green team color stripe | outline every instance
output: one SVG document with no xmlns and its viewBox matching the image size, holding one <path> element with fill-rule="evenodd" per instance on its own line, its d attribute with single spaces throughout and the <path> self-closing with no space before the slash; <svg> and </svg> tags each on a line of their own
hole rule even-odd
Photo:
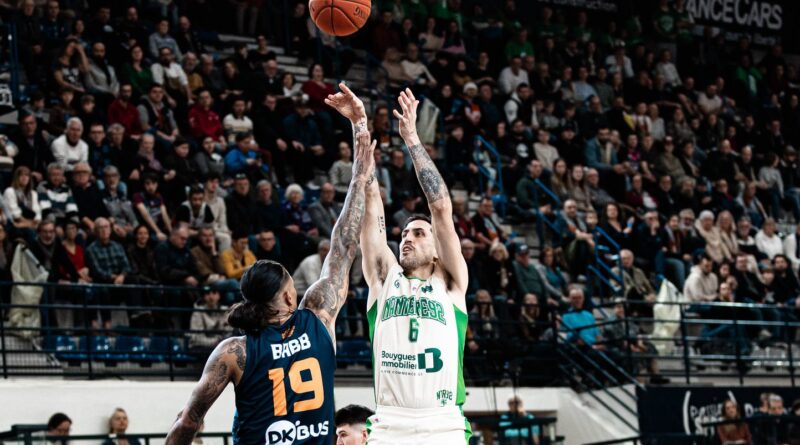
<svg viewBox="0 0 800 445">
<path fill-rule="evenodd" d="M 463 405 L 466 399 L 466 392 L 463 374 L 463 361 L 468 320 L 468 314 L 459 310 L 461 309 L 454 304 L 454 310 L 458 335 L 459 360 L 458 367 L 458 382 L 456 402 L 463 416 Z M 464 415 L 465 427 L 465 444 L 468 444 L 472 435 L 471 424 Z"/>
<path fill-rule="evenodd" d="M 377 321 L 378 309 L 378 300 L 376 299 L 373 304 L 368 310 L 367 314 L 369 330 L 369 335 L 371 350 L 372 361 L 373 371 L 373 386 L 374 398 L 377 403 L 377 395 L 376 388 L 374 383 L 376 380 L 376 374 L 377 370 L 374 351 L 374 333 Z"/>
</svg>

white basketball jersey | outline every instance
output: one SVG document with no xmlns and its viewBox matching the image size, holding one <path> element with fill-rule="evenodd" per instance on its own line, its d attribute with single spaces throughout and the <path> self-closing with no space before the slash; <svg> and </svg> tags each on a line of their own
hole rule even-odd
<svg viewBox="0 0 800 445">
<path fill-rule="evenodd" d="M 401 266 L 395 265 L 390 269 L 381 291 L 368 311 L 368 317 L 372 344 L 375 393 L 377 405 L 419 409 L 442 407 L 454 407 L 462 405 L 465 399 L 465 387 L 463 377 L 463 355 L 468 319 L 468 315 L 454 305 L 443 279 L 436 274 L 427 280 L 405 277 Z"/>
</svg>

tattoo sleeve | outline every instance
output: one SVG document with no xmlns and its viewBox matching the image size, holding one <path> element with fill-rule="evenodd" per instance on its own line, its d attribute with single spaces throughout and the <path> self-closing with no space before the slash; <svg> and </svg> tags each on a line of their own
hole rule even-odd
<svg viewBox="0 0 800 445">
<path fill-rule="evenodd" d="M 365 194 L 368 178 L 359 179 L 362 169 L 367 167 L 361 165 L 354 165 L 354 178 L 350 184 L 342 211 L 332 231 L 330 251 L 324 262 L 319 280 L 312 285 L 306 293 L 300 306 L 314 311 L 317 315 L 327 326 L 333 338 L 335 318 L 347 298 L 350 270 L 358 250 L 358 242 L 365 209 Z"/>
<path fill-rule="evenodd" d="M 228 355 L 235 355 L 237 367 L 243 370 L 245 362 L 245 349 L 244 338 L 233 338 L 217 346 L 212 353 L 207 362 L 200 380 L 194 390 L 187 405 L 178 418 L 166 438 L 165 445 L 190 445 L 201 424 L 206 413 L 231 380 L 231 370 L 228 364 Z"/>
<path fill-rule="evenodd" d="M 448 190 L 441 175 L 425 149 L 421 144 L 413 144 L 408 147 L 411 158 L 416 171 L 417 177 L 429 204 L 433 204 L 449 196 Z"/>
</svg>

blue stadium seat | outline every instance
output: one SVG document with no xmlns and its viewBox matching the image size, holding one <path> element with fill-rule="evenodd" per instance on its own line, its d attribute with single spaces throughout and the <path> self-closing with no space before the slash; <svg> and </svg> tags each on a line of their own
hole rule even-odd
<svg viewBox="0 0 800 445">
<path fill-rule="evenodd" d="M 86 336 L 80 337 L 79 344 L 79 349 L 84 355 L 83 359 L 87 360 L 89 355 L 88 353 L 91 349 L 91 358 L 94 360 L 116 360 L 116 357 L 113 351 L 109 338 L 105 336 L 91 336 L 91 344 Z"/>
<path fill-rule="evenodd" d="M 146 354 L 146 348 L 142 337 L 134 336 L 121 336 L 117 338 L 115 346 L 115 353 L 119 360 L 127 360 L 138 361 L 145 360 Z"/>
<path fill-rule="evenodd" d="M 193 361 L 192 357 L 185 353 L 185 348 L 180 339 L 173 337 L 155 336 L 151 338 L 150 343 L 144 358 L 146 360 L 158 362 L 163 362 L 171 360 L 174 362 L 184 362 Z"/>
<path fill-rule="evenodd" d="M 46 352 L 52 352 L 58 360 L 67 361 L 76 361 L 85 360 L 87 354 L 79 352 L 73 337 L 66 335 L 53 335 L 45 337 L 44 345 Z"/>
<path fill-rule="evenodd" d="M 337 362 L 344 365 L 359 365 L 370 366 L 372 358 L 372 350 L 369 341 L 365 339 L 348 339 L 337 343 Z"/>
</svg>

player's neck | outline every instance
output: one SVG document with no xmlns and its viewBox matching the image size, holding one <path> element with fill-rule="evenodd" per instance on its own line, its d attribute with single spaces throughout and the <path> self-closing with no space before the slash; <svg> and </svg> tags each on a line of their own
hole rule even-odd
<svg viewBox="0 0 800 445">
<path fill-rule="evenodd" d="M 433 275 L 435 268 L 435 263 L 432 262 L 425 265 L 415 268 L 404 268 L 403 273 L 406 278 L 415 278 L 425 280 L 429 279 Z"/>
</svg>

